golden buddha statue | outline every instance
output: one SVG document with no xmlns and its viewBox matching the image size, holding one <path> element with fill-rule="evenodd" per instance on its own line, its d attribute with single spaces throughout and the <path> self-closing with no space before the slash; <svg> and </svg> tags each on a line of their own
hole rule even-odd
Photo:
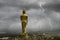
<svg viewBox="0 0 60 40">
<path fill-rule="evenodd" d="M 20 17 L 22 26 L 22 37 L 27 37 L 26 28 L 27 22 L 28 24 L 28 17 L 26 13 L 25 9 L 23 9 L 22 14 Z"/>
</svg>

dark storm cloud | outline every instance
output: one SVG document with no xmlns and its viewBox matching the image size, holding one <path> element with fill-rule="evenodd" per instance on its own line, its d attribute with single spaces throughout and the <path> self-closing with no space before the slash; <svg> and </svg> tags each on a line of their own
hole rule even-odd
<svg viewBox="0 0 60 40">
<path fill-rule="evenodd" d="M 39 9 L 41 7 L 39 5 L 31 4 L 29 5 L 20 5 L 19 8 L 24 9 L 22 8 L 31 9 Z"/>
<path fill-rule="evenodd" d="M 60 12 L 60 1 L 56 0 L 54 0 L 50 3 L 46 3 L 43 7 L 48 10 L 59 12 Z"/>
<path fill-rule="evenodd" d="M 4 0 L 1 2 L 0 3 L 1 6 L 8 6 L 17 7 L 21 9 L 25 8 L 28 9 L 33 9 L 31 8 L 36 9 L 40 8 L 40 7 L 37 3 L 37 2 L 32 3 L 28 3 L 29 1 L 26 2 L 26 1 L 19 0 L 21 1 L 17 0 L 18 1 L 14 0 Z M 3 5 L 3 4 L 4 4 L 5 5 Z"/>
<path fill-rule="evenodd" d="M 0 8 L 4 7 L 4 4 L 2 3 L 0 3 Z"/>
<path fill-rule="evenodd" d="M 60 12 L 60 3 L 58 4 L 48 4 L 47 6 L 45 5 L 44 7 L 49 10 L 53 10 L 57 12 Z"/>
</svg>

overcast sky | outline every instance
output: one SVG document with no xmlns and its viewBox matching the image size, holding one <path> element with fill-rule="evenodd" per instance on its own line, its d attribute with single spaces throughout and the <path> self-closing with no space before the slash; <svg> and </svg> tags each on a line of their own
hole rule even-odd
<svg viewBox="0 0 60 40">
<path fill-rule="evenodd" d="M 49 31 L 60 32 L 60 0 L 0 0 L 0 32 L 8 32 L 12 33 L 17 32 L 21 32 L 21 27 L 20 16 L 22 13 L 22 9 L 25 8 L 26 8 L 26 12 L 28 16 L 28 23 L 27 28 L 27 32 L 32 31 Z"/>
</svg>

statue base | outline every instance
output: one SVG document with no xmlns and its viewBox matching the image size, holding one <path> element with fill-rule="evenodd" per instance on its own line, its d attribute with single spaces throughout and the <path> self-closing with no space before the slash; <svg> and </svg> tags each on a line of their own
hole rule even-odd
<svg viewBox="0 0 60 40">
<path fill-rule="evenodd" d="M 21 38 L 24 39 L 28 39 L 28 34 L 25 33 L 21 35 Z"/>
</svg>

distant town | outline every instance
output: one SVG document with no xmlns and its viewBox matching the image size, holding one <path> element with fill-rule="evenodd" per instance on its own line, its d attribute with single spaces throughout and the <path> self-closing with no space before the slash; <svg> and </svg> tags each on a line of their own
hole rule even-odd
<svg viewBox="0 0 60 40">
<path fill-rule="evenodd" d="M 34 34 L 29 34 L 28 33 L 29 37 L 27 40 L 60 40 L 60 34 L 47 33 L 34 33 L 36 34 L 32 33 Z M 26 40 L 24 39 L 20 36 L 22 35 L 13 34 L 15 35 L 11 34 L 0 34 L 0 40 Z"/>
</svg>

